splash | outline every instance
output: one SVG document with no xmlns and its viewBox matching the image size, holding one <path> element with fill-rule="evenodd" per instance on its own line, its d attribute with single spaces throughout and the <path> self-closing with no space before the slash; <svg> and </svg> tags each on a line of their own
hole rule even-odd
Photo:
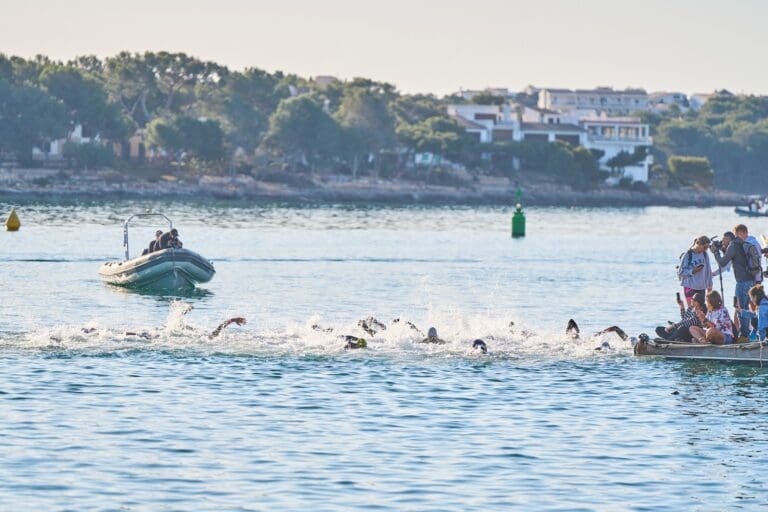
<svg viewBox="0 0 768 512">
<path fill-rule="evenodd" d="M 594 336 L 584 335 L 575 339 L 565 333 L 565 323 L 561 332 L 543 331 L 504 318 L 487 315 L 462 315 L 457 310 L 440 313 L 430 311 L 425 318 L 412 320 L 405 316 L 388 320 L 368 318 L 348 323 L 324 324 L 320 315 L 313 315 L 304 322 L 269 328 L 249 324 L 243 327 L 228 327 L 215 337 L 210 337 L 216 326 L 199 326 L 194 323 L 193 306 L 182 301 L 170 302 L 167 318 L 161 326 L 117 327 L 91 322 L 80 325 L 62 325 L 26 333 L 18 333 L 0 340 L 0 349 L 52 351 L 91 355 L 117 355 L 138 350 L 189 354 L 247 356 L 302 356 L 474 358 L 522 360 L 533 359 L 572 360 L 631 355 L 631 342 L 611 333 Z M 344 336 L 366 339 L 365 350 L 346 350 Z M 435 326 L 444 344 L 422 343 L 430 326 Z M 472 348 L 474 339 L 483 339 L 488 348 L 488 355 Z"/>
</svg>

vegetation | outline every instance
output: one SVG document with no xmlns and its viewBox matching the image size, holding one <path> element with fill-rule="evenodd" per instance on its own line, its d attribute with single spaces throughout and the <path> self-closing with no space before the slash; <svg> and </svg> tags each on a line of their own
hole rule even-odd
<svg viewBox="0 0 768 512">
<path fill-rule="evenodd" d="M 139 154 L 163 155 L 181 167 L 200 167 L 209 172 L 222 171 L 241 161 L 278 163 L 285 172 L 345 172 L 351 175 L 393 176 L 402 173 L 417 153 L 430 153 L 427 175 L 457 163 L 472 172 L 508 175 L 527 170 L 582 188 L 593 187 L 606 177 L 596 163 L 600 155 L 564 143 L 504 142 L 483 145 L 446 113 L 447 105 L 462 98 L 400 94 L 393 85 L 365 79 L 320 84 L 297 76 L 251 68 L 239 72 L 179 52 L 123 53 L 104 59 L 84 55 L 63 64 L 41 56 L 29 60 L 0 54 L 0 158 L 14 157 L 25 164 L 32 164 L 32 147 L 45 148 L 53 141 L 63 138 L 78 124 L 90 143 L 81 149 L 70 144 L 65 150 L 66 160 L 79 169 L 115 165 L 114 157 L 102 148 L 117 148 L 123 162 L 127 157 L 128 139 L 139 133 L 145 146 Z M 672 108 L 664 114 L 637 112 L 652 128 L 655 161 L 669 168 L 654 175 L 668 174 L 672 183 L 713 181 L 719 188 L 746 189 L 768 186 L 768 174 L 763 170 L 768 158 L 768 98 L 735 96 L 723 91 L 708 101 L 699 113 Z M 646 156 L 643 150 L 632 154 L 621 153 L 607 162 L 616 175 Z M 710 176 L 700 169 L 702 164 L 670 157 L 700 157 L 709 162 Z M 485 94 L 472 101 L 499 105 L 505 98 Z M 518 94 L 518 100 L 525 105 L 536 104 L 535 94 Z"/>
<path fill-rule="evenodd" d="M 705 187 L 710 188 L 713 183 L 714 172 L 707 158 L 703 157 L 694 157 L 674 156 L 669 158 L 668 165 L 671 176 L 681 185 L 688 185 Z"/>
</svg>

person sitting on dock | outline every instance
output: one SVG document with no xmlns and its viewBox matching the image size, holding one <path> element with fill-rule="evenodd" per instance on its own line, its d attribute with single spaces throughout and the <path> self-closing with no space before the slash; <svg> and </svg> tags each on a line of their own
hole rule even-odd
<svg viewBox="0 0 768 512">
<path fill-rule="evenodd" d="M 699 311 L 706 313 L 707 310 L 705 296 L 703 292 L 697 292 L 693 297 L 691 302 L 687 309 L 678 294 L 678 305 L 680 309 L 681 320 L 678 322 L 665 327 L 661 326 L 657 327 L 655 331 L 658 337 L 666 340 L 675 341 L 692 342 L 692 336 L 689 328 L 702 325 L 698 314 Z"/>
<path fill-rule="evenodd" d="M 719 292 L 713 290 L 707 294 L 706 299 L 708 312 L 706 313 L 700 310 L 696 312 L 702 326 L 690 326 L 690 334 L 697 343 L 711 343 L 717 345 L 728 345 L 733 343 L 734 339 L 734 330 L 738 330 L 739 318 L 737 314 L 732 321 L 728 311 L 723 302 Z"/>
</svg>

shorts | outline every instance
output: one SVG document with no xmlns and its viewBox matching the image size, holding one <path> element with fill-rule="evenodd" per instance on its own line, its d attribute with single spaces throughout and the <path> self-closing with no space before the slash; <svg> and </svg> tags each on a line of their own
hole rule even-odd
<svg viewBox="0 0 768 512">
<path fill-rule="evenodd" d="M 686 287 L 684 287 L 684 296 L 688 299 L 692 299 L 695 294 L 699 292 L 705 293 L 704 292 L 706 291 L 702 290 L 698 290 Z"/>
</svg>

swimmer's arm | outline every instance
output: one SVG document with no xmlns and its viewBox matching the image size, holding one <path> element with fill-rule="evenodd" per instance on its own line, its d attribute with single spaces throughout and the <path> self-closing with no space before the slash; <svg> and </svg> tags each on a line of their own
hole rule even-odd
<svg viewBox="0 0 768 512">
<path fill-rule="evenodd" d="M 233 317 L 223 322 L 218 326 L 214 330 L 209 336 L 209 338 L 214 338 L 218 336 L 221 332 L 224 329 L 233 323 L 237 324 L 237 325 L 241 326 L 247 323 L 246 319 L 242 317 Z"/>
</svg>

